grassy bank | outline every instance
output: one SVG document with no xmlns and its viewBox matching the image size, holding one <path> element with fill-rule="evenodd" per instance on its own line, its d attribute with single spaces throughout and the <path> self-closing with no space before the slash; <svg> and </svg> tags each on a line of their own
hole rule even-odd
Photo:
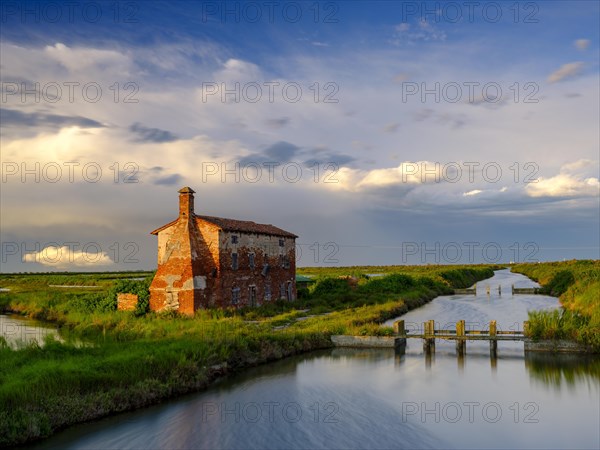
<svg viewBox="0 0 600 450">
<path fill-rule="evenodd" d="M 144 406 L 184 393 L 199 390 L 221 375 L 302 352 L 331 346 L 330 334 L 391 334 L 391 329 L 378 326 L 381 322 L 424 304 L 436 296 L 492 276 L 492 268 L 485 266 L 432 267 L 430 274 L 422 268 L 406 267 L 385 277 L 341 279 L 324 270 L 305 297 L 293 303 L 276 302 L 256 308 L 199 311 L 194 317 L 180 317 L 174 314 L 140 314 L 114 311 L 114 277 L 110 283 L 104 278 L 87 277 L 87 283 L 102 287 L 92 292 L 83 288 L 52 288 L 49 284 L 72 285 L 84 284 L 81 280 L 56 282 L 55 278 L 0 276 L 0 287 L 12 289 L 0 294 L 0 311 L 12 311 L 34 318 L 52 321 L 60 325 L 65 342 L 49 341 L 43 346 L 31 345 L 18 351 L 0 343 L 0 446 L 21 443 L 47 436 L 56 430 L 75 423 Z"/>
<path fill-rule="evenodd" d="M 529 333 L 535 339 L 569 339 L 590 347 L 596 352 L 600 352 L 600 261 L 572 261 L 515 265 L 512 270 L 525 275 L 539 282 L 543 288 L 543 292 L 549 295 L 558 296 L 563 308 L 555 311 L 538 311 L 529 313 Z"/>
</svg>

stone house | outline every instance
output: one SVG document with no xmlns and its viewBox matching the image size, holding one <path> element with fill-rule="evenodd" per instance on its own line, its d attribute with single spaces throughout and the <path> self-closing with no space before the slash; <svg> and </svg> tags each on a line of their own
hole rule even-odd
<svg viewBox="0 0 600 450">
<path fill-rule="evenodd" d="M 150 233 L 158 236 L 158 269 L 150 287 L 150 309 L 155 311 L 174 310 L 190 315 L 200 308 L 256 306 L 279 299 L 285 299 L 291 301 L 296 299 L 295 269 L 295 240 L 297 236 L 272 225 L 217 217 L 198 215 L 194 213 L 194 191 L 187 186 L 179 190 L 179 217 Z"/>
</svg>

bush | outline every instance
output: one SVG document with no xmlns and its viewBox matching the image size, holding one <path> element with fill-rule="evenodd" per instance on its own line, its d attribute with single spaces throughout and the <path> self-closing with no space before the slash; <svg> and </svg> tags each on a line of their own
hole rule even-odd
<svg viewBox="0 0 600 450">
<path fill-rule="evenodd" d="M 571 285 L 575 284 L 575 279 L 573 273 L 569 270 L 561 270 L 555 274 L 549 283 L 544 286 L 543 291 L 548 294 L 554 296 L 558 297 L 567 291 Z"/>
<path fill-rule="evenodd" d="M 313 291 L 313 295 L 317 297 L 321 297 L 338 296 L 350 293 L 351 289 L 347 279 L 333 278 L 324 278 L 318 281 L 317 282 Z"/>
</svg>

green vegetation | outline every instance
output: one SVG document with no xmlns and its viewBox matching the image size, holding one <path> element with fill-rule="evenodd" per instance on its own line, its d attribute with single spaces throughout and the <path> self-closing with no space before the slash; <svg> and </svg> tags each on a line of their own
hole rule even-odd
<svg viewBox="0 0 600 450">
<path fill-rule="evenodd" d="M 477 281 L 493 276 L 493 266 L 432 266 L 428 267 L 397 267 L 386 276 L 370 278 L 363 272 L 353 272 L 357 277 L 341 279 L 338 275 L 353 275 L 349 269 L 306 269 L 318 279 L 299 301 L 293 302 L 277 301 L 255 308 L 202 310 L 192 317 L 147 312 L 148 278 L 133 280 L 127 278 L 147 277 L 149 273 L 122 276 L 99 274 L 74 275 L 75 282 L 66 275 L 0 275 L 0 286 L 11 289 L 0 294 L 0 312 L 16 312 L 29 317 L 53 322 L 59 325 L 64 342 L 49 340 L 42 346 L 34 345 L 18 350 L 10 349 L 3 340 L 0 345 L 0 446 L 11 445 L 47 436 L 57 429 L 74 423 L 101 417 L 116 412 L 142 407 L 176 395 L 204 388 L 217 376 L 298 353 L 331 346 L 330 336 L 334 334 L 389 335 L 393 330 L 380 324 L 455 288 L 468 287 Z M 116 294 L 123 291 L 137 293 L 146 305 L 133 312 L 116 311 Z M 93 290 L 82 288 L 52 288 L 48 284 L 100 286 Z M 381 268 L 364 268 L 375 274 Z"/>
<path fill-rule="evenodd" d="M 590 347 L 596 352 L 600 352 L 600 261 L 578 260 L 571 261 L 530 264 L 519 264 L 513 267 L 513 271 L 523 274 L 539 282 L 543 287 L 543 292 L 549 295 L 558 296 L 564 309 L 556 311 L 538 311 L 529 313 L 529 335 L 535 339 L 569 339 Z"/>
</svg>

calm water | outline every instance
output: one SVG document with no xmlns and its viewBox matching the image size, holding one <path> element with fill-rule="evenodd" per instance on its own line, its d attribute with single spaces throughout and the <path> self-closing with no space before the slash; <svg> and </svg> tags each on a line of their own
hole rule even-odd
<svg viewBox="0 0 600 450">
<path fill-rule="evenodd" d="M 467 344 L 467 356 L 458 360 L 453 345 L 438 342 L 435 355 L 426 359 L 419 340 L 410 341 L 405 355 L 387 349 L 375 350 L 338 349 L 316 352 L 248 370 L 241 374 L 226 378 L 205 392 L 188 396 L 157 406 L 70 428 L 39 444 L 34 448 L 211 448 L 379 448 L 600 448 L 600 360 L 570 356 L 523 355 L 522 343 L 499 342 L 497 360 L 490 359 L 487 343 Z M 478 284 L 484 295 L 440 297 L 428 305 L 403 317 L 408 322 L 418 323 L 430 319 L 453 323 L 460 319 L 476 325 L 495 319 L 500 327 L 508 328 L 525 320 L 527 309 L 555 308 L 557 299 L 540 296 L 510 296 L 510 284 L 533 285 L 526 278 L 500 270 L 494 278 Z M 502 283 L 503 296 L 485 294 L 485 285 Z"/>
<path fill-rule="evenodd" d="M 0 336 L 4 338 L 10 347 L 16 349 L 30 344 L 33 342 L 43 347 L 46 336 L 52 336 L 60 340 L 56 327 L 51 325 L 41 322 L 24 318 L 20 316 L 10 315 L 0 315 Z"/>
</svg>

